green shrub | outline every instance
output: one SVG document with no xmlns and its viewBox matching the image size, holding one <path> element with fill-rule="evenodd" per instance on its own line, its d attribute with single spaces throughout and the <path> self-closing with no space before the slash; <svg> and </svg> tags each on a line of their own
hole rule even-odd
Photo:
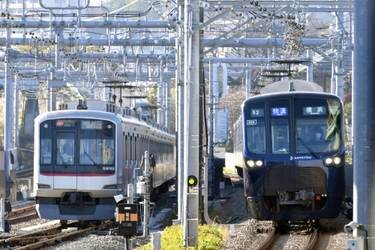
<svg viewBox="0 0 375 250">
<path fill-rule="evenodd" d="M 224 228 L 218 228 L 218 226 L 214 224 L 209 225 L 198 225 L 198 250 L 219 250 L 221 247 L 226 233 Z M 162 233 L 161 240 L 161 249 L 164 250 L 179 250 L 179 249 L 183 250 L 184 248 L 183 244 L 184 232 L 182 225 L 178 225 L 174 226 L 167 227 Z M 146 245 L 136 249 L 143 250 L 151 250 L 152 248 L 151 242 Z M 196 247 L 189 247 L 187 248 L 192 250 Z"/>
</svg>

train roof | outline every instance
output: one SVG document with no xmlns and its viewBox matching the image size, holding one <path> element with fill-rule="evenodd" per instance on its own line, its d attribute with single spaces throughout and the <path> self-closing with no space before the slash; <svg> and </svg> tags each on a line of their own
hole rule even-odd
<svg viewBox="0 0 375 250">
<path fill-rule="evenodd" d="M 262 88 L 260 92 L 260 95 L 264 94 L 275 93 L 284 92 L 288 92 L 292 89 L 295 91 L 300 91 L 319 92 L 323 93 L 324 92 L 322 87 L 316 83 L 308 81 L 297 79 L 291 79 L 287 80 L 284 80 L 271 83 Z"/>
<path fill-rule="evenodd" d="M 130 123 L 148 127 L 153 130 L 158 130 L 159 132 L 169 136 L 175 137 L 175 135 L 167 132 L 166 128 L 163 127 L 150 120 L 148 121 L 142 119 L 141 115 L 137 112 L 128 108 L 121 107 L 107 102 L 99 101 L 91 101 L 79 102 L 75 101 L 66 103 L 60 106 L 61 110 L 51 111 L 43 113 L 37 116 L 35 120 L 36 123 L 40 123 L 42 121 L 50 119 L 55 119 L 60 117 L 69 118 L 80 118 L 84 117 L 90 119 L 100 119 L 111 120 L 115 122 L 115 123 L 128 122 Z"/>
<path fill-rule="evenodd" d="M 73 110 L 70 109 L 66 110 L 58 110 L 45 112 L 40 114 L 35 118 L 36 122 L 38 122 L 50 119 L 58 119 L 59 117 L 68 118 L 80 118 L 84 117 L 90 119 L 90 118 L 97 119 L 103 119 L 112 120 L 116 119 L 118 123 L 119 121 L 120 123 L 121 119 L 115 115 L 115 114 L 103 111 L 95 110 Z M 98 117 L 98 113 L 100 113 L 100 117 Z"/>
</svg>

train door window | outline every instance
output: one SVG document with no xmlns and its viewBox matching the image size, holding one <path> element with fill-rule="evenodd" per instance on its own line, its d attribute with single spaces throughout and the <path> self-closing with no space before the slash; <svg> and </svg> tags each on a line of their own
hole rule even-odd
<svg viewBox="0 0 375 250">
<path fill-rule="evenodd" d="M 56 135 L 56 154 L 55 158 L 56 160 L 56 164 L 61 165 L 73 165 L 74 163 L 75 151 L 75 133 L 67 132 L 57 132 Z"/>
<path fill-rule="evenodd" d="M 40 126 L 40 149 L 39 147 L 40 155 L 40 164 L 52 164 L 52 154 L 51 156 L 52 148 L 52 128 L 50 120 L 49 121 L 43 122 Z"/>
<path fill-rule="evenodd" d="M 285 154 L 289 153 L 290 146 L 289 141 L 289 131 L 288 120 L 286 119 L 279 119 L 275 120 L 271 120 L 271 129 L 272 149 L 272 153 L 277 154 Z"/>
<path fill-rule="evenodd" d="M 291 111 L 290 108 L 289 99 L 282 99 L 280 100 L 273 100 L 269 102 L 270 106 L 269 108 L 271 123 L 271 136 L 272 154 L 290 154 L 290 148 L 289 119 L 289 115 Z"/>
</svg>

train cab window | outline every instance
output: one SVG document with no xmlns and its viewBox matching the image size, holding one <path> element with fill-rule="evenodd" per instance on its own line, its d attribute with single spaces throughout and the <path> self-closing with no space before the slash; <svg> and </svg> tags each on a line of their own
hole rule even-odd
<svg viewBox="0 0 375 250">
<path fill-rule="evenodd" d="M 252 103 L 248 110 L 250 111 L 245 114 L 245 131 L 246 135 L 245 138 L 246 142 L 244 142 L 248 150 L 254 153 L 259 154 L 266 154 L 266 144 L 265 121 L 265 110 L 263 101 L 258 103 Z M 234 135 L 235 141 L 239 141 L 242 136 L 240 129 L 237 129 Z M 235 149 L 239 145 L 234 145 L 233 145 Z M 240 126 L 238 123 L 236 126 Z"/>
<path fill-rule="evenodd" d="M 296 146 L 296 153 L 308 153 L 312 151 L 315 153 L 326 152 L 331 152 L 339 149 L 341 144 L 342 139 L 340 134 L 341 128 L 340 117 L 341 113 L 339 100 L 335 99 L 315 99 L 297 98 L 295 101 L 295 108 Z"/>
<path fill-rule="evenodd" d="M 41 164 L 51 164 L 52 162 L 51 154 L 52 150 L 52 144 L 50 139 L 41 139 L 40 152 L 40 158 Z"/>
<path fill-rule="evenodd" d="M 264 121 L 260 121 L 255 125 L 251 126 L 247 126 L 246 136 L 247 136 L 246 142 L 248 150 L 254 153 L 261 154 L 265 154 L 266 150 L 265 139 L 265 130 Z"/>
<path fill-rule="evenodd" d="M 79 138 L 79 165 L 91 165 L 95 166 L 102 165 L 114 165 L 115 161 L 115 140 L 114 125 L 110 122 L 94 120 L 82 120 Z"/>
<path fill-rule="evenodd" d="M 43 122 L 40 126 L 40 146 L 39 150 L 40 154 L 40 164 L 45 165 L 43 164 L 48 164 L 48 165 L 52 164 L 52 128 L 50 120 L 45 122 Z"/>
<path fill-rule="evenodd" d="M 104 152 L 103 157 L 103 164 L 106 165 L 113 165 L 114 163 L 115 158 L 114 155 L 114 140 L 107 140 L 103 141 L 103 148 Z"/>
<path fill-rule="evenodd" d="M 72 165 L 74 164 L 75 150 L 75 133 L 65 132 L 57 132 L 56 135 L 56 154 L 55 158 L 56 160 L 56 164 L 61 165 Z"/>
</svg>

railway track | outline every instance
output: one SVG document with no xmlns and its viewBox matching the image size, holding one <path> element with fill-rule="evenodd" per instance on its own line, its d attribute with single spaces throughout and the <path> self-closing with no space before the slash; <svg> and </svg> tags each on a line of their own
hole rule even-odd
<svg viewBox="0 0 375 250">
<path fill-rule="evenodd" d="M 46 229 L 42 229 L 38 231 L 30 233 L 19 235 L 15 235 L 4 237 L 0 240 L 0 246 L 10 250 L 15 249 L 19 250 L 28 249 L 39 249 L 50 246 L 56 245 L 60 242 L 69 240 L 73 240 L 77 238 L 91 233 L 95 231 L 108 229 L 113 226 L 113 222 L 108 221 L 97 226 L 87 226 L 83 227 L 77 222 L 67 224 L 67 226 L 58 225 L 51 228 Z"/>
<path fill-rule="evenodd" d="M 39 217 L 35 209 L 35 205 L 31 205 L 23 208 L 18 209 L 8 213 L 7 216 L 8 216 L 8 220 L 11 225 L 14 224 L 26 221 L 37 218 Z"/>
<path fill-rule="evenodd" d="M 256 250 L 265 250 L 280 249 L 280 245 L 281 246 L 285 245 L 285 242 L 294 237 L 299 237 L 299 240 L 304 246 L 301 245 L 299 249 L 309 250 L 318 249 L 318 245 L 322 243 L 322 239 L 326 237 L 320 232 L 319 228 L 315 228 L 309 233 L 304 235 L 298 234 L 289 234 L 283 233 L 281 229 L 275 226 L 271 231 L 268 236 L 264 241 L 260 243 Z"/>
</svg>

